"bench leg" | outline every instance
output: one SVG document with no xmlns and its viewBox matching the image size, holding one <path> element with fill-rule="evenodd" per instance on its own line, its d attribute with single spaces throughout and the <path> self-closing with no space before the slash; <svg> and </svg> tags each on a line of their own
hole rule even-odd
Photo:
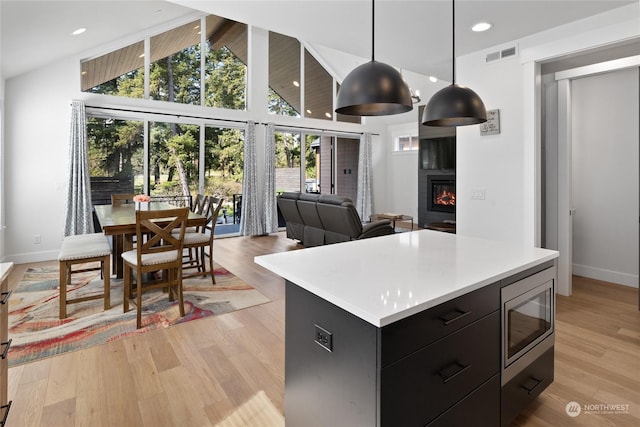
<svg viewBox="0 0 640 427">
<path fill-rule="evenodd" d="M 66 262 L 60 262 L 59 269 L 59 290 L 60 294 L 59 303 L 59 319 L 66 319 L 66 293 L 68 270 L 68 266 Z"/>
</svg>

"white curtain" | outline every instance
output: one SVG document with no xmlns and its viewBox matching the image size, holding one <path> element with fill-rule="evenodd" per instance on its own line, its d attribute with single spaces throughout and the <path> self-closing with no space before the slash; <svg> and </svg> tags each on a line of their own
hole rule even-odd
<svg viewBox="0 0 640 427">
<path fill-rule="evenodd" d="M 90 181 L 88 158 L 88 151 L 86 135 L 86 125 L 85 106 L 83 101 L 73 100 L 72 105 L 71 125 L 70 134 L 68 188 L 68 194 L 66 210 L 65 236 L 94 233 L 92 212 Z"/>
<path fill-rule="evenodd" d="M 365 222 L 369 221 L 373 209 L 372 192 L 372 170 L 371 147 L 371 133 L 365 133 L 360 138 L 358 172 L 356 207 L 362 221 Z"/>
<path fill-rule="evenodd" d="M 257 164 L 256 151 L 255 122 L 249 120 L 246 125 L 244 147 L 244 163 L 241 212 L 240 225 L 239 233 L 242 235 L 251 236 L 264 235 L 263 222 L 261 216 L 262 210 L 258 208 L 258 204 L 257 197 L 258 193 L 257 178 Z"/>
<path fill-rule="evenodd" d="M 275 132 L 273 123 L 268 123 L 266 127 L 265 160 L 265 192 L 264 201 L 265 223 L 265 233 L 273 233 L 278 231 L 278 222 L 276 197 L 275 162 Z"/>
</svg>

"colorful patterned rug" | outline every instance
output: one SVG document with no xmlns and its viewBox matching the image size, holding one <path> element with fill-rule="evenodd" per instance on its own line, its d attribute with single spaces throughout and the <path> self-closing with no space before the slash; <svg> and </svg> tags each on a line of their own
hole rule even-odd
<svg viewBox="0 0 640 427">
<path fill-rule="evenodd" d="M 59 274 L 57 266 L 48 266 L 28 269 L 9 300 L 9 335 L 12 341 L 9 357 L 9 366 L 14 366 L 47 357 L 116 340 L 160 328 L 165 328 L 181 323 L 269 302 L 268 298 L 220 266 L 215 264 L 216 285 L 212 285 L 210 276 L 185 279 L 183 283 L 184 291 L 185 316 L 180 318 L 177 301 L 170 302 L 167 294 L 160 290 L 143 293 L 142 327 L 136 330 L 136 306 L 131 304 L 129 312 L 123 313 L 122 301 L 123 289 L 121 280 L 111 279 L 111 310 L 103 311 L 103 300 L 99 299 L 67 305 L 67 319 L 59 320 Z M 72 274 L 72 284 L 68 289 L 69 298 L 100 293 L 103 287 L 98 271 Z"/>
</svg>

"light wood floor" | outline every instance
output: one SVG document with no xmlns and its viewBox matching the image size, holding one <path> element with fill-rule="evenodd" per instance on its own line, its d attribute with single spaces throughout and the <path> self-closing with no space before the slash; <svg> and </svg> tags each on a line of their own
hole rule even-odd
<svg viewBox="0 0 640 427">
<path fill-rule="evenodd" d="M 255 255 L 292 250 L 299 248 L 281 234 L 275 236 L 252 238 L 231 238 L 216 240 L 214 258 L 238 277 L 253 285 L 273 302 L 227 314 L 189 322 L 185 324 L 15 367 L 9 369 L 9 396 L 13 401 L 8 426 L 236 426 L 284 426 L 284 284 L 282 279 L 253 263 Z M 640 313 L 637 308 L 638 290 L 576 277 L 573 297 L 557 299 L 556 373 L 554 382 L 514 423 L 519 426 L 640 426 Z M 573 419 L 566 414 L 565 407 L 571 400 L 583 405 L 610 404 L 629 404 L 627 414 L 584 413 Z M 15 287 L 28 265 L 17 265 L 10 277 L 10 286 Z"/>
</svg>

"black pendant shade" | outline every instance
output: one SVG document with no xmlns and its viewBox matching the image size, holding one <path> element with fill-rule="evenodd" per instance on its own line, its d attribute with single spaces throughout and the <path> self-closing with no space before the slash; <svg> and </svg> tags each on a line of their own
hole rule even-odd
<svg viewBox="0 0 640 427">
<path fill-rule="evenodd" d="M 409 88 L 399 72 L 395 68 L 383 63 L 372 60 L 352 70 L 343 81 L 337 96 L 336 113 L 348 115 L 365 116 L 377 116 L 404 113 L 412 110 L 413 105 Z"/>
<path fill-rule="evenodd" d="M 454 83 L 442 89 L 433 95 L 427 104 L 423 112 L 421 121 L 423 125 L 431 126 L 446 127 L 472 125 L 482 123 L 487 121 L 486 108 L 481 98 L 472 89 Z"/>
<path fill-rule="evenodd" d="M 422 124 L 429 126 L 447 127 L 471 125 L 482 123 L 487 121 L 487 115 L 485 106 L 481 98 L 470 88 L 456 84 L 455 71 L 455 0 L 452 0 L 452 84 L 435 93 L 428 102 L 423 112 L 421 120 Z"/>
<path fill-rule="evenodd" d="M 358 116 L 373 116 L 390 115 L 404 113 L 412 110 L 413 106 L 410 89 L 400 73 L 394 68 L 386 64 L 375 61 L 375 33 L 374 29 L 375 19 L 375 1 L 372 0 L 372 57 L 371 61 L 357 67 L 346 76 L 341 86 L 337 96 L 335 112 L 339 114 Z"/>
</svg>

